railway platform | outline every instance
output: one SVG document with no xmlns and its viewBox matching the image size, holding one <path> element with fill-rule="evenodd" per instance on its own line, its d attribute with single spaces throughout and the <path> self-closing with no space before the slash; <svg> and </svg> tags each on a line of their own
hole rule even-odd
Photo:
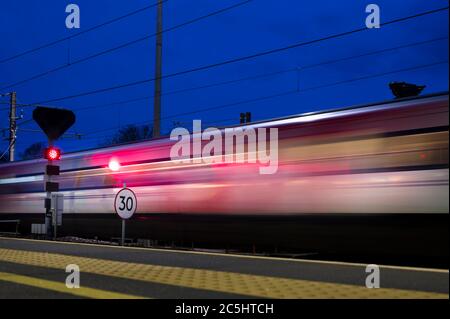
<svg viewBox="0 0 450 319">
<path fill-rule="evenodd" d="M 367 288 L 367 279 L 370 274 L 366 264 L 274 258 L 265 257 L 156 249 L 124 247 L 8 238 L 0 238 L 0 298 L 167 298 L 287 298 L 291 299 L 304 298 L 310 299 L 327 298 L 352 299 L 356 298 L 411 299 L 421 298 L 442 299 L 449 299 L 449 271 L 445 269 L 431 269 L 377 265 L 379 273 L 379 288 Z"/>
</svg>

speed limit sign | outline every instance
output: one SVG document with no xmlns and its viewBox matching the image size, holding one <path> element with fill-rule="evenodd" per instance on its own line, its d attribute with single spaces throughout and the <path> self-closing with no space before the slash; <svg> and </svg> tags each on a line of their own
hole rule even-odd
<svg viewBox="0 0 450 319">
<path fill-rule="evenodd" d="M 137 200 L 136 196 L 132 190 L 128 188 L 122 188 L 117 194 L 115 198 L 115 210 L 118 215 L 123 219 L 128 219 L 132 217 L 136 210 L 137 206 Z"/>
</svg>

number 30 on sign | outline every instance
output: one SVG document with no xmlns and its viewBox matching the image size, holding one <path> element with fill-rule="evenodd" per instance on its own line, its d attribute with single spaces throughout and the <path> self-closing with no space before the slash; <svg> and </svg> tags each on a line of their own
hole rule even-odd
<svg viewBox="0 0 450 319">
<path fill-rule="evenodd" d="M 123 219 L 130 219 L 135 212 L 137 207 L 137 199 L 135 194 L 131 189 L 125 188 L 119 191 L 116 196 L 114 206 L 115 204 L 115 210 L 118 215 Z"/>
</svg>

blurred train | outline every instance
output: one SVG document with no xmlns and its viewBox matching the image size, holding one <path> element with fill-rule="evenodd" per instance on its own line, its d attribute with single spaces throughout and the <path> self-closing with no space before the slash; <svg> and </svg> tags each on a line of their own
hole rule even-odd
<svg viewBox="0 0 450 319">
<path fill-rule="evenodd" d="M 449 177 L 448 154 L 449 104 L 448 93 L 393 100 L 373 104 L 305 114 L 243 125 L 244 128 L 278 128 L 278 172 L 272 175 L 259 175 L 259 164 L 175 164 L 170 157 L 170 150 L 175 141 L 165 138 L 73 153 L 64 154 L 61 161 L 60 193 L 64 194 L 63 224 L 59 229 L 59 235 L 107 238 L 120 236 L 120 220 L 114 210 L 113 199 L 124 183 L 136 193 L 138 201 L 137 212 L 127 224 L 127 237 L 218 247 L 237 245 L 319 252 L 341 252 L 399 254 L 448 257 Z M 44 223 L 43 174 L 46 160 L 37 159 L 0 165 L 0 220 L 21 219 L 21 233 L 30 233 L 32 223 Z"/>
</svg>

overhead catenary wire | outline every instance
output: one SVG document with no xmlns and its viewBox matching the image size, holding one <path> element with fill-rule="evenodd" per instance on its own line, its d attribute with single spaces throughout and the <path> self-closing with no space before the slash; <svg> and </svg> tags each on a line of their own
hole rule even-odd
<svg viewBox="0 0 450 319">
<path fill-rule="evenodd" d="M 1 154 L 0 159 L 2 159 L 11 149 L 15 144 L 16 139 L 13 139 L 11 143 L 10 143 L 5 151 Z"/>
<path fill-rule="evenodd" d="M 219 109 L 262 101 L 281 97 L 305 92 L 325 88 L 344 84 L 388 75 L 432 67 L 437 65 L 448 64 L 448 60 L 425 64 L 423 64 L 411 67 L 405 68 L 359 77 L 312 87 L 306 88 L 300 90 L 296 89 L 272 95 L 231 103 L 210 107 L 193 111 L 180 113 L 161 118 L 163 119 L 171 119 L 183 116 L 195 114 Z M 118 127 L 117 126 L 109 128 L 92 131 L 82 134 L 82 140 L 93 140 L 97 141 L 114 137 L 115 134 L 91 137 L 88 136 L 95 134 L 115 130 L 131 125 L 139 126 L 140 125 L 148 124 L 148 121 L 141 121 L 143 122 L 128 123 Z M 209 121 L 208 123 L 216 124 L 220 121 Z M 230 121 L 234 119 L 228 119 L 219 122 Z"/>
<path fill-rule="evenodd" d="M 286 46 L 259 52 L 253 54 L 225 60 L 218 62 L 188 69 L 163 75 L 162 78 L 170 78 L 218 67 L 252 59 L 300 47 L 314 44 L 333 39 L 341 38 L 353 34 L 369 30 L 365 27 L 356 29 L 331 35 L 311 40 L 303 41 Z M 92 90 L 70 95 L 39 101 L 32 104 L 41 104 L 54 102 L 97 94 L 119 89 L 137 85 L 154 81 L 156 78 L 148 78 L 150 79 L 145 79 L 99 89 Z M 394 24 L 436 13 L 448 10 L 449 6 L 443 8 L 427 11 L 404 17 L 395 19 L 380 24 L 383 26 Z"/>
<path fill-rule="evenodd" d="M 240 105 L 253 103 L 281 97 L 305 92 L 340 85 L 384 76 L 403 72 L 407 72 L 427 68 L 433 67 L 438 65 L 447 64 L 448 60 L 431 63 L 418 65 L 416 66 L 398 69 L 355 78 L 335 82 L 317 86 L 309 87 L 301 90 L 295 89 L 284 92 L 266 96 L 230 103 L 223 104 L 191 111 L 174 114 L 161 118 L 164 120 L 178 118 L 178 117 L 206 112 L 221 109 Z M 85 136 L 117 129 L 117 126 L 88 132 L 82 134 Z M 141 122 L 129 123 L 125 125 L 140 125 L 147 124 L 149 121 L 143 121 Z"/>
<path fill-rule="evenodd" d="M 193 87 L 185 88 L 164 92 L 161 94 L 164 96 L 172 95 L 182 93 L 225 85 L 238 83 L 244 81 L 255 80 L 293 72 L 303 71 L 308 69 L 346 61 L 353 59 L 385 53 L 391 51 L 398 50 L 411 47 L 444 40 L 448 40 L 448 36 L 445 36 L 423 41 L 415 42 L 383 49 L 360 54 L 342 58 L 329 60 L 322 62 L 300 66 L 298 67 L 284 69 L 271 72 L 253 75 L 230 80 L 222 81 Z M 77 112 L 110 106 L 121 105 L 145 100 L 153 98 L 153 95 L 146 96 L 115 102 L 92 106 L 89 106 L 75 109 Z"/>
<path fill-rule="evenodd" d="M 448 61 L 438 61 L 438 62 L 406 68 L 381 73 L 377 74 L 354 78 L 342 81 L 302 89 L 299 93 L 333 86 L 346 83 L 349 83 L 366 79 L 383 76 L 400 72 L 410 71 L 430 67 L 441 64 L 448 63 Z M 209 111 L 216 109 L 228 107 L 260 101 L 293 94 L 298 92 L 294 90 L 288 92 L 244 101 L 217 106 L 189 112 L 180 113 L 162 118 L 165 119 L 172 119 L 177 117 Z M 423 43 L 426 43 L 443 39 L 448 37 L 443 37 L 426 41 L 422 41 L 400 46 L 392 47 L 354 56 L 353 57 L 365 56 L 398 48 L 402 48 Z M 213 86 L 223 83 L 235 82 L 242 80 L 258 77 L 274 75 L 296 70 L 299 68 L 293 68 L 291 69 L 283 70 L 240 79 L 210 84 Z M 307 65 L 302 67 L 302 69 L 324 65 L 331 63 L 343 61 L 347 60 L 352 57 L 345 57 L 345 58 L 326 61 L 324 62 Z M 87 135 L 105 131 L 117 129 L 119 127 L 114 127 L 87 133 Z M 22 125 L 28 122 L 32 122 L 32 119 L 21 123 Z M 115 104 L 126 103 L 130 101 L 123 101 L 122 102 L 118 102 Z M 130 123 L 133 124 L 144 124 L 148 122 L 143 122 L 141 123 Z M 185 89 L 174 91 L 173 92 L 185 91 Z M 189 89 L 198 89 L 203 87 L 197 87 Z M 136 100 L 141 100 L 144 98 L 133 99 Z M 33 106 L 28 104 L 22 104 L 28 106 Z"/>
<path fill-rule="evenodd" d="M 132 45 L 146 40 L 156 36 L 160 33 L 156 32 L 122 44 L 93 54 L 83 58 L 81 58 L 48 70 L 30 77 L 0 88 L 0 90 L 4 90 L 13 87 L 41 78 L 45 76 L 75 65 L 104 55 L 127 47 Z M 186 26 L 208 18 L 234 9 L 244 5 L 254 0 L 246 0 L 230 6 L 201 16 L 162 30 L 161 33 L 167 33 Z"/>
<path fill-rule="evenodd" d="M 92 137 L 82 137 L 80 138 L 84 141 L 93 141 L 97 143 L 101 140 L 103 140 L 107 143 L 112 138 L 116 137 L 116 134 L 109 134 L 107 135 L 98 136 Z M 206 124 L 210 125 L 217 124 L 221 124 L 227 122 L 235 121 L 237 119 L 235 118 L 228 118 L 226 119 L 215 120 L 209 121 L 202 121 L 202 124 Z M 79 141 L 75 139 L 70 140 L 68 139 L 64 141 L 66 142 L 64 143 L 70 143 L 75 142 L 79 143 Z M 180 123 L 177 122 L 177 124 L 190 124 L 186 122 Z M 146 139 L 142 139 L 142 141 L 152 139 L 150 138 L 144 138 Z M 28 145 L 28 143 L 22 143 L 22 145 Z M 126 125 L 121 128 L 126 128 L 127 125 Z M 46 143 L 44 142 L 39 142 L 42 143 Z"/>
<path fill-rule="evenodd" d="M 103 139 L 108 139 L 112 138 L 116 136 L 116 134 L 110 134 L 106 135 L 89 137 L 82 137 L 82 140 L 92 140 L 97 141 Z M 210 125 L 214 124 L 218 124 L 226 122 L 234 121 L 237 119 L 235 118 L 228 118 L 226 119 L 215 120 L 209 121 L 202 121 L 202 124 L 206 124 Z M 190 124 L 192 123 L 185 122 L 181 122 L 177 121 L 177 124 Z M 134 125 L 132 124 L 127 124 L 119 128 L 125 128 L 129 125 Z M 69 140 L 66 142 L 73 142 L 76 140 Z"/>
<path fill-rule="evenodd" d="M 391 71 L 350 79 L 332 83 L 324 85 L 317 86 L 299 90 L 295 89 L 287 92 L 266 97 L 247 100 L 239 103 L 234 103 L 211 107 L 206 108 L 199 110 L 185 112 L 170 116 L 165 117 L 164 119 L 170 119 L 175 117 L 195 114 L 219 109 L 242 104 L 246 104 L 256 102 L 263 100 L 270 99 L 287 95 L 314 90 L 321 88 L 325 88 L 329 86 L 333 86 L 373 78 L 384 76 L 401 72 L 404 72 L 427 68 L 434 66 L 448 63 L 448 59 L 444 61 L 441 61 L 407 68 L 399 69 Z"/>
<path fill-rule="evenodd" d="M 38 51 L 55 45 L 62 42 L 70 40 L 79 36 L 93 31 L 101 28 L 105 26 L 119 21 L 129 17 L 145 11 L 158 5 L 158 2 L 143 7 L 123 15 L 104 22 L 96 25 L 89 28 L 84 29 L 73 35 L 67 36 L 41 45 L 34 48 L 28 49 L 16 54 L 6 58 L 0 59 L 0 64 L 11 61 L 31 53 L 37 52 Z M 162 0 L 163 4 L 169 0 Z"/>
<path fill-rule="evenodd" d="M 293 72 L 306 70 L 308 69 L 346 61 L 359 58 L 376 55 L 383 53 L 389 52 L 426 44 L 444 40 L 448 40 L 448 36 L 441 36 L 443 37 L 438 37 L 427 40 L 419 41 L 368 52 L 341 58 L 333 59 L 311 64 L 264 73 L 223 81 L 185 88 L 170 91 L 162 92 L 162 96 L 166 96 L 203 89 L 232 84 L 244 81 L 254 80 Z M 110 106 L 121 105 L 145 100 L 153 98 L 153 95 L 146 96 L 108 103 L 97 105 L 73 109 L 73 110 L 77 112 Z M 17 106 L 24 107 L 34 107 L 38 105 L 34 104 L 28 104 L 18 103 Z M 0 104 L 10 105 L 9 102 L 0 102 Z M 0 110 L 9 110 L 9 108 L 4 108 Z M 49 107 L 56 107 L 54 106 L 46 106 Z"/>
</svg>

